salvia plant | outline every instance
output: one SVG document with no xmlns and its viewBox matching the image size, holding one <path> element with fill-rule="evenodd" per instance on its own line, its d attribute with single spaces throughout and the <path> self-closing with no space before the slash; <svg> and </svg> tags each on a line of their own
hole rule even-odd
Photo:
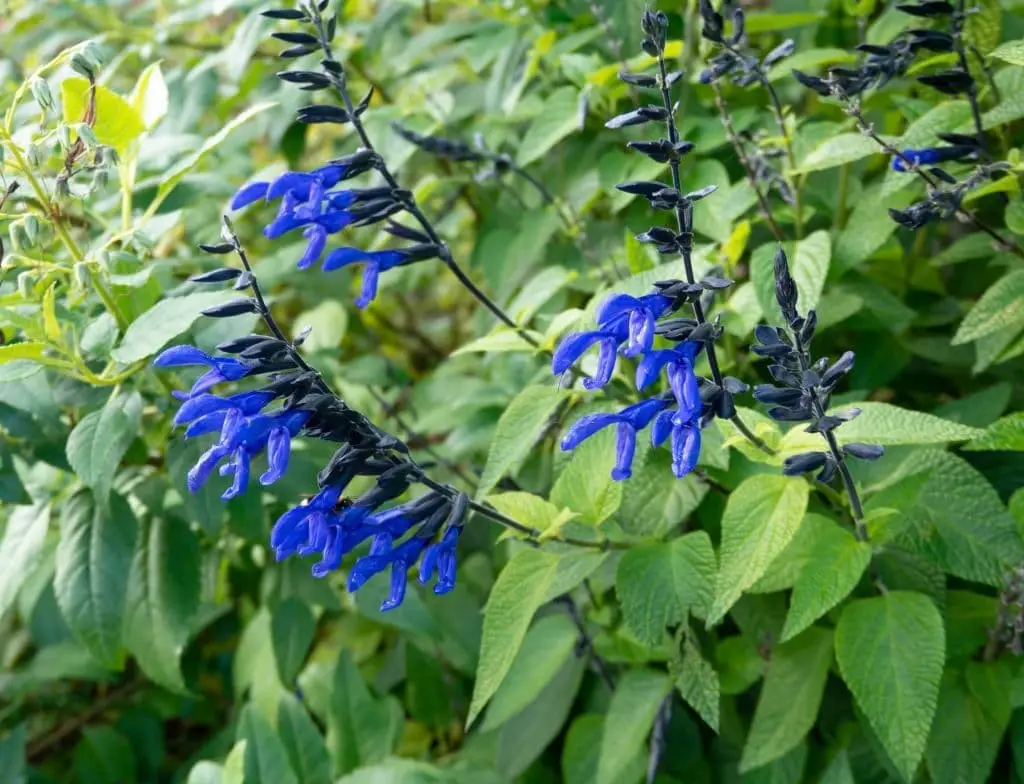
<svg viewBox="0 0 1024 784">
<path fill-rule="evenodd" d="M 340 784 L 368 782 L 772 782 L 975 783 L 1024 781 L 1024 448 L 1020 372 L 1024 341 L 1024 218 L 1019 141 L 1024 121 L 1024 22 L 1013 4 L 935 0 L 763 4 L 702 0 L 658 7 L 616 0 L 506 3 L 307 0 L 268 3 L 9 3 L 0 32 L 0 782 Z"/>
</svg>

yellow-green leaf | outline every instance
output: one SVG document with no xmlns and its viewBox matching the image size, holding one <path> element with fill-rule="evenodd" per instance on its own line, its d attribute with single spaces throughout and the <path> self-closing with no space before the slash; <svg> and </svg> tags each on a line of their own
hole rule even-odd
<svg viewBox="0 0 1024 784">
<path fill-rule="evenodd" d="M 102 85 L 96 85 L 96 100 L 95 123 L 91 126 L 99 142 L 113 147 L 120 152 L 124 152 L 131 143 L 139 137 L 145 128 L 143 120 L 138 111 L 122 97 Z M 61 83 L 61 94 L 64 120 L 72 124 L 84 121 L 88 103 L 90 86 L 87 79 L 80 77 L 71 77 Z"/>
<path fill-rule="evenodd" d="M 11 361 L 24 359 L 37 360 L 41 359 L 46 345 L 41 342 L 21 342 L 0 346 L 0 364 Z"/>
</svg>

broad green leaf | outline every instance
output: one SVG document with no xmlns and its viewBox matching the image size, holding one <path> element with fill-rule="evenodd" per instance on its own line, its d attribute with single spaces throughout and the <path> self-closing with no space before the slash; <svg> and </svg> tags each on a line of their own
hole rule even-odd
<svg viewBox="0 0 1024 784">
<path fill-rule="evenodd" d="M 1012 677 L 1008 667 L 1001 661 L 989 662 L 968 662 L 966 674 L 950 670 L 943 679 L 934 723 L 931 729 L 926 754 L 926 760 L 931 779 L 936 784 L 984 784 L 991 780 L 990 775 L 1011 717 L 1010 693 L 1012 686 Z"/>
<path fill-rule="evenodd" d="M 944 658 L 945 640 L 942 618 L 932 602 L 922 594 L 900 591 L 891 591 L 879 597 L 854 601 L 845 607 L 836 628 L 835 637 L 836 656 L 841 674 L 878 738 L 903 777 L 910 781 L 924 754 L 929 732 L 936 709 Z"/>
<path fill-rule="evenodd" d="M 199 545 L 195 535 L 187 524 L 179 520 L 156 518 L 140 527 L 129 576 L 125 615 L 124 642 L 144 673 L 152 680 L 171 691 L 185 692 L 185 685 L 179 666 L 180 657 L 192 631 L 192 622 L 198 609 L 200 596 L 200 558 Z"/>
<path fill-rule="evenodd" d="M 722 542 L 719 556 L 720 566 L 716 583 L 715 599 L 709 612 L 708 625 L 712 626 L 720 621 L 744 591 L 758 579 L 794 536 L 806 511 L 809 493 L 808 484 L 802 480 L 767 474 L 761 474 L 745 479 L 729 496 L 722 519 Z"/>
<path fill-rule="evenodd" d="M 846 64 L 855 62 L 857 58 L 855 53 L 843 49 L 831 47 L 801 49 L 774 66 L 768 72 L 769 80 L 773 82 L 789 77 L 794 70 L 815 72 L 825 66 Z M 822 149 L 818 147 L 812 153 Z"/>
<path fill-rule="evenodd" d="M 452 352 L 451 356 L 455 356 L 472 353 L 497 353 L 520 352 L 532 353 L 537 349 L 517 332 L 510 329 L 499 329 L 489 334 L 473 340 Z M 542 336 L 527 329 L 527 333 L 540 340 Z"/>
<path fill-rule="evenodd" d="M 808 513 L 804 517 L 794 537 L 779 556 L 773 560 L 764 574 L 748 589 L 748 593 L 765 594 L 791 589 L 796 584 L 801 572 L 808 561 L 815 557 L 818 540 L 829 535 L 824 529 L 834 529 L 837 524 L 835 520 L 820 514 Z"/>
<path fill-rule="evenodd" d="M 278 604 L 273 610 L 271 620 L 271 638 L 277 670 L 282 684 L 288 685 L 293 683 L 304 662 L 315 635 L 316 621 L 310 608 L 299 598 L 291 597 Z"/>
<path fill-rule="evenodd" d="M 140 76 L 133 89 L 130 99 L 130 103 L 137 113 L 147 130 L 153 129 L 167 113 L 169 104 L 169 93 L 160 64 L 158 61 L 146 67 Z"/>
<path fill-rule="evenodd" d="M 706 617 L 711 600 L 715 570 L 715 558 L 709 537 L 701 530 L 665 543 L 629 549 L 620 560 L 616 574 L 616 587 L 625 623 L 640 641 L 653 647 L 663 642 L 666 626 L 681 624 L 691 610 L 700 617 Z"/>
<path fill-rule="evenodd" d="M 803 174 L 832 168 L 853 162 L 881 152 L 876 142 L 858 132 L 848 132 L 831 137 L 809 152 L 793 172 Z M 790 64 L 786 62 L 782 64 L 788 68 Z"/>
<path fill-rule="evenodd" d="M 788 256 L 791 273 L 797 285 L 798 293 L 798 304 L 802 313 L 818 306 L 830 265 L 832 249 L 828 231 L 821 230 L 813 233 L 796 243 L 787 243 L 785 247 Z M 772 242 L 759 247 L 753 254 L 751 260 L 751 279 L 760 304 L 764 313 L 769 314 L 768 321 L 772 323 L 780 322 L 779 308 L 775 295 L 773 260 L 777 245 Z"/>
<path fill-rule="evenodd" d="M 324 741 L 315 723 L 300 702 L 288 692 L 281 694 L 277 712 L 277 730 L 288 757 L 292 771 L 297 775 L 297 784 L 329 784 L 333 781 L 330 760 Z"/>
<path fill-rule="evenodd" d="M 561 766 L 563 781 L 567 784 L 592 784 L 596 779 L 604 722 L 604 716 L 600 714 L 588 713 L 576 717 L 569 728 L 562 751 Z M 647 762 L 641 748 L 637 749 L 632 760 L 626 765 L 621 781 L 640 781 L 646 768 Z"/>
<path fill-rule="evenodd" d="M 315 308 L 305 311 L 295 318 L 294 322 L 296 326 L 295 333 L 310 326 L 311 330 L 302 345 L 302 352 L 307 353 L 335 350 L 341 343 L 346 332 L 348 320 L 347 311 L 341 303 L 333 299 L 327 299 L 319 303 Z"/>
<path fill-rule="evenodd" d="M 102 409 L 90 413 L 81 419 L 69 436 L 66 447 L 68 462 L 85 485 L 94 489 L 99 503 L 103 503 L 110 489 L 120 462 L 131 443 L 138 435 L 142 411 L 142 400 L 137 392 L 127 396 L 112 394 Z"/>
<path fill-rule="evenodd" d="M 73 780 L 80 782 L 113 782 L 128 781 L 134 778 L 138 761 L 133 746 L 125 735 L 111 727 L 92 725 L 83 729 L 81 738 L 75 746 L 73 761 L 74 769 Z"/>
<path fill-rule="evenodd" d="M 1020 39 L 1013 41 L 1008 41 L 1001 44 L 989 53 L 988 57 L 1000 59 L 1013 65 L 1024 66 L 1024 39 Z"/>
<path fill-rule="evenodd" d="M 573 653 L 579 634 L 575 626 L 567 615 L 561 613 L 540 618 L 529 630 L 507 674 L 490 702 L 481 731 L 485 732 L 500 726 L 532 703 L 557 674 Z"/>
<path fill-rule="evenodd" d="M 829 411 L 843 411 L 858 407 L 861 411 L 860 415 L 837 430 L 836 435 L 839 443 L 863 442 L 889 446 L 939 444 L 968 440 L 980 435 L 982 431 L 977 428 L 943 419 L 927 413 L 901 408 L 887 403 L 871 402 L 861 402 L 847 405 L 835 406 Z M 824 443 L 819 434 L 805 432 L 805 426 L 797 425 L 789 430 L 782 440 L 780 451 L 784 454 L 822 448 Z"/>
<path fill-rule="evenodd" d="M 393 753 L 400 737 L 404 714 L 393 697 L 377 699 L 371 692 L 348 652 L 342 651 L 335 669 L 330 698 L 327 744 L 333 759 L 335 773 L 346 773 L 358 767 L 386 759 Z"/>
<path fill-rule="evenodd" d="M 501 513 L 523 524 L 548 534 L 554 534 L 567 522 L 575 517 L 575 513 L 565 509 L 560 509 L 548 501 L 538 496 L 523 491 L 522 490 L 488 495 L 486 501 Z"/>
<path fill-rule="evenodd" d="M 561 140 L 580 128 L 581 120 L 579 105 L 580 98 L 578 90 L 571 86 L 564 86 L 554 91 L 546 100 L 542 109 L 524 134 L 518 148 L 517 161 L 520 166 L 525 166 L 542 157 Z"/>
<path fill-rule="evenodd" d="M 203 310 L 225 301 L 231 296 L 225 292 L 196 292 L 185 296 L 162 299 L 128 326 L 119 346 L 111 353 L 112 358 L 121 364 L 129 364 L 146 358 L 154 354 L 170 341 L 190 328 Z"/>
<path fill-rule="evenodd" d="M 556 506 L 565 507 L 579 514 L 582 522 L 598 525 L 614 515 L 622 501 L 624 483 L 612 480 L 611 473 L 615 460 L 615 428 L 608 427 L 591 436 L 574 450 L 570 460 L 557 479 L 549 497 Z"/>
<path fill-rule="evenodd" d="M 142 118 L 133 106 L 111 90 L 101 85 L 95 85 L 95 121 L 92 125 L 93 132 L 100 143 L 113 147 L 123 155 L 130 144 L 140 136 L 145 128 Z M 61 97 L 63 108 L 63 117 L 66 123 L 78 123 L 84 121 L 89 101 L 90 84 L 86 78 L 77 76 L 65 79 L 61 84 Z"/>
<path fill-rule="evenodd" d="M 17 360 L 38 360 L 43 357 L 43 353 L 46 347 L 46 343 L 38 342 L 27 341 L 3 345 L 0 345 L 0 364 Z"/>
<path fill-rule="evenodd" d="M 255 116 L 276 106 L 276 102 L 262 102 L 249 107 L 234 117 L 219 131 L 204 142 L 199 149 L 182 160 L 163 174 L 156 194 L 146 211 L 146 219 L 151 218 L 163 202 L 180 181 L 197 166 L 204 156 L 218 146 L 236 129 L 246 124 Z"/>
<path fill-rule="evenodd" d="M 774 646 L 763 686 L 743 752 L 740 767 L 741 773 L 761 767 L 787 754 L 799 744 L 816 723 L 832 658 L 833 642 L 831 631 L 814 627 L 788 642 Z"/>
<path fill-rule="evenodd" d="M 222 775 L 222 784 L 246 784 L 245 779 L 245 762 L 247 751 L 247 742 L 243 739 L 236 742 L 227 756 L 224 763 Z"/>
<path fill-rule="evenodd" d="M 565 398 L 566 393 L 551 386 L 536 385 L 525 388 L 512 400 L 499 419 L 492 440 L 486 464 L 477 487 L 477 498 L 483 498 L 503 477 L 517 468 L 528 455 L 545 430 L 551 417 Z"/>
<path fill-rule="evenodd" d="M 285 747 L 268 720 L 251 705 L 246 705 L 242 709 L 238 727 L 238 739 L 246 741 L 244 757 L 244 775 L 246 784 L 298 784 L 296 776 L 290 765 Z"/>
<path fill-rule="evenodd" d="M 493 587 L 484 611 L 483 634 L 476 678 L 466 724 L 470 726 L 497 690 L 508 673 L 522 644 L 534 614 L 542 603 L 554 579 L 559 559 L 555 555 L 535 549 L 526 549 L 517 553 L 503 569 Z"/>
<path fill-rule="evenodd" d="M 17 565 L 17 568 L 0 568 L 0 619 L 12 607 L 22 586 L 41 558 L 50 519 L 50 506 L 43 504 L 31 506 L 14 506 L 8 514 L 6 524 L 0 537 L 0 564 Z"/>
<path fill-rule="evenodd" d="M 851 533 L 834 524 L 828 528 L 822 529 L 816 538 L 813 556 L 807 560 L 800 572 L 793 589 L 789 613 L 780 639 L 784 642 L 799 635 L 815 621 L 839 603 L 853 591 L 871 560 L 871 546 L 865 542 L 857 541 Z"/>
<path fill-rule="evenodd" d="M 806 742 L 802 742 L 785 756 L 762 767 L 751 770 L 741 776 L 739 780 L 740 784 L 802 784 L 805 780 L 804 775 L 808 754 L 808 746 Z"/>
<path fill-rule="evenodd" d="M 224 768 L 219 764 L 206 760 L 201 760 L 190 769 L 186 784 L 224 784 Z"/>
<path fill-rule="evenodd" d="M 252 617 L 242 631 L 232 663 L 232 683 L 235 699 L 240 701 L 247 692 L 250 703 L 259 709 L 267 719 L 276 715 L 281 694 L 286 691 L 278 676 L 272 640 L 270 609 L 264 605 Z"/>
<path fill-rule="evenodd" d="M 993 423 L 979 436 L 962 447 L 966 450 L 985 451 L 1024 451 L 1024 412 L 1015 412 L 1000 419 Z"/>
<path fill-rule="evenodd" d="M 0 781 L 4 784 L 24 784 L 27 780 L 27 765 L 25 755 L 28 738 L 27 727 L 24 723 L 20 723 L 11 732 L 5 733 L 4 737 L 0 738 Z"/>
<path fill-rule="evenodd" d="M 660 705 L 673 686 L 667 674 L 645 669 L 633 669 L 626 672 L 619 680 L 605 718 L 595 784 L 619 784 L 638 750 L 642 749 L 650 732 Z"/>
<path fill-rule="evenodd" d="M 719 675 L 709 662 L 705 660 L 689 635 L 684 640 L 682 660 L 675 681 L 675 686 L 685 701 L 696 711 L 712 730 L 718 733 L 719 723 L 721 693 Z"/>
<path fill-rule="evenodd" d="M 128 578 L 132 563 L 138 524 L 128 503 L 120 495 L 98 498 L 86 489 L 67 501 L 61 515 L 61 537 L 57 547 L 54 589 L 57 601 L 64 619 L 75 636 L 97 661 L 112 669 L 120 664 Z"/>
<path fill-rule="evenodd" d="M 671 472 L 671 458 L 666 450 L 650 450 L 645 457 L 641 466 L 623 486 L 622 502 L 615 516 L 623 530 L 633 535 L 654 537 L 663 536 L 694 512 L 708 492 L 709 486 L 691 474 L 679 480 Z M 710 441 L 708 434 L 717 431 L 705 430 L 705 440 Z"/>
<path fill-rule="evenodd" d="M 962 322 L 952 340 L 953 345 L 967 343 L 1001 330 L 1024 326 L 1024 270 L 1017 270 L 1004 276 L 989 288 L 975 304 Z"/>
<path fill-rule="evenodd" d="M 964 31 L 964 37 L 968 43 L 983 54 L 989 54 L 1001 39 L 1003 3 L 998 0 L 977 0 L 972 7 L 973 12 L 967 16 Z"/>
</svg>

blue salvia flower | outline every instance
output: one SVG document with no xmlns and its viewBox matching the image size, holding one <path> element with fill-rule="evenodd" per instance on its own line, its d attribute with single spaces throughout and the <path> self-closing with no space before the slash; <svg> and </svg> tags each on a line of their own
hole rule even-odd
<svg viewBox="0 0 1024 784">
<path fill-rule="evenodd" d="M 228 381 L 236 381 L 248 375 L 253 369 L 251 365 L 232 357 L 214 357 L 194 346 L 180 345 L 164 350 L 153 362 L 154 366 L 163 368 L 200 365 L 211 368 L 195 382 L 187 395 L 191 397 L 201 394 L 216 385 Z"/>
<path fill-rule="evenodd" d="M 899 172 L 909 172 L 912 166 L 932 165 L 947 162 L 970 160 L 977 160 L 984 152 L 978 137 L 951 133 L 937 135 L 942 141 L 947 142 L 947 146 L 923 148 L 918 149 L 910 148 L 902 150 L 892 159 L 892 170 Z"/>
<path fill-rule="evenodd" d="M 586 439 L 610 425 L 616 425 L 616 461 L 611 475 L 617 482 L 629 478 L 632 474 L 632 466 L 638 432 L 648 427 L 655 417 L 669 405 L 666 399 L 658 397 L 648 399 L 627 407 L 616 413 L 599 413 L 583 416 L 567 431 L 561 442 L 561 447 L 565 452 L 574 449 Z"/>
</svg>

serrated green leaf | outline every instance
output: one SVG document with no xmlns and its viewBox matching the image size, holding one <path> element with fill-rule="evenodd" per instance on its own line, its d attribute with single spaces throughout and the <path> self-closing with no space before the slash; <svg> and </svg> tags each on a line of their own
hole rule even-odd
<svg viewBox="0 0 1024 784">
<path fill-rule="evenodd" d="M 1001 44 L 989 53 L 989 57 L 1002 60 L 1013 65 L 1024 66 L 1024 39 L 1020 39 L 1013 41 L 1008 41 Z"/>
<path fill-rule="evenodd" d="M 541 111 L 526 130 L 518 147 L 517 161 L 520 166 L 525 166 L 542 157 L 561 140 L 578 129 L 580 125 L 579 92 L 575 87 L 565 86 L 556 90 L 548 96 Z"/>
<path fill-rule="evenodd" d="M 806 510 L 809 495 L 808 484 L 801 479 L 763 474 L 745 479 L 730 495 L 722 519 L 722 542 L 719 556 L 720 566 L 716 583 L 715 597 L 708 619 L 709 627 L 721 620 L 746 588 L 753 584 L 784 549 L 796 533 Z"/>
<path fill-rule="evenodd" d="M 815 557 L 817 542 L 824 535 L 822 530 L 834 528 L 837 522 L 821 514 L 808 513 L 804 517 L 794 537 L 779 556 L 773 560 L 764 574 L 748 589 L 748 593 L 765 594 L 791 589 L 796 583 L 806 563 Z"/>
<path fill-rule="evenodd" d="M 280 738 L 288 757 L 292 771 L 296 774 L 298 784 L 329 784 L 333 781 L 329 756 L 323 739 L 313 720 L 299 701 L 289 693 L 285 692 L 281 694 L 277 712 L 277 727 Z"/>
<path fill-rule="evenodd" d="M 488 495 L 486 501 L 504 515 L 508 516 L 525 525 L 543 532 L 553 533 L 563 524 L 572 518 L 574 514 L 564 509 L 560 509 L 548 501 L 531 493 L 519 491 Z"/>
<path fill-rule="evenodd" d="M 879 154 L 880 150 L 876 142 L 860 133 L 856 132 L 848 132 L 827 139 L 820 145 L 809 152 L 803 159 L 793 173 L 803 174 L 832 168 L 856 161 L 875 154 Z M 789 64 L 785 64 L 788 69 Z"/>
<path fill-rule="evenodd" d="M 515 470 L 526 457 L 542 434 L 549 420 L 566 396 L 565 392 L 550 386 L 534 385 L 525 388 L 511 401 L 499 420 L 493 436 L 486 464 L 477 487 L 477 498 L 484 498 L 503 476 Z"/>
<path fill-rule="evenodd" d="M 572 654 L 578 639 L 578 631 L 570 619 L 564 613 L 540 618 L 529 630 L 507 674 L 490 702 L 481 731 L 485 732 L 499 727 L 532 703 L 557 674 Z"/>
<path fill-rule="evenodd" d="M 798 746 L 816 722 L 832 660 L 833 642 L 831 631 L 815 627 L 808 629 L 798 637 L 774 647 L 761 693 L 740 762 L 740 771 L 744 772 L 761 767 L 785 755 Z"/>
<path fill-rule="evenodd" d="M 17 564 L 17 568 L 0 568 L 0 619 L 12 607 L 22 586 L 38 562 L 42 554 L 50 519 L 50 507 L 44 504 L 30 506 L 16 506 L 9 512 L 0 543 L 0 564 Z"/>
<path fill-rule="evenodd" d="M 567 508 L 579 514 L 581 521 L 593 525 L 598 525 L 613 515 L 619 508 L 623 495 L 623 483 L 611 479 L 611 473 L 615 459 L 615 428 L 605 428 L 587 439 L 575 449 L 569 462 L 557 479 L 550 495 L 551 502 L 558 506 Z"/>
<path fill-rule="evenodd" d="M 1000 0 L 978 0 L 972 7 L 973 12 L 967 16 L 963 34 L 966 41 L 984 55 L 990 53 L 1000 40 L 1002 29 L 1002 16 L 1003 6 Z"/>
<path fill-rule="evenodd" d="M 644 669 L 634 669 L 626 672 L 617 685 L 606 715 L 596 776 L 596 784 L 618 784 L 637 751 L 643 748 L 654 722 L 659 706 L 672 687 L 671 681 L 666 674 Z"/>
<path fill-rule="evenodd" d="M 138 435 L 142 411 L 142 400 L 138 393 L 127 395 L 112 394 L 102 409 L 90 413 L 81 419 L 69 436 L 66 447 L 68 462 L 85 485 L 95 490 L 99 502 L 103 503 L 110 489 L 120 462 L 131 443 Z"/>
<path fill-rule="evenodd" d="M 294 596 L 283 601 L 274 608 L 271 619 L 271 641 L 278 672 L 282 684 L 288 685 L 293 683 L 304 662 L 315 635 L 316 621 L 310 608 L 301 600 Z"/>
<path fill-rule="evenodd" d="M 865 542 L 857 541 L 851 533 L 834 524 L 828 528 L 822 529 L 816 538 L 813 557 L 807 561 L 801 570 L 793 589 L 789 613 L 780 639 L 784 642 L 799 635 L 815 621 L 839 603 L 853 591 L 871 560 L 871 546 Z"/>
<path fill-rule="evenodd" d="M 200 596 L 200 557 L 198 541 L 188 525 L 178 520 L 156 518 L 141 525 L 130 570 L 125 612 L 124 643 L 137 660 L 142 671 L 152 680 L 171 691 L 184 692 L 186 688 L 179 666 L 180 657 L 192 631 L 192 621 L 198 609 Z"/>
<path fill-rule="evenodd" d="M 675 686 L 683 698 L 701 717 L 713 731 L 718 732 L 719 726 L 721 693 L 719 675 L 711 665 L 703 657 L 691 638 L 687 636 L 684 642 L 680 668 L 675 680 Z"/>
<path fill-rule="evenodd" d="M 681 479 L 676 478 L 671 471 L 671 458 L 665 450 L 650 450 L 643 460 L 643 464 L 624 485 L 621 504 L 614 516 L 624 531 L 633 535 L 655 537 L 663 536 L 694 512 L 708 492 L 710 487 L 691 474 Z M 706 440 L 711 432 L 717 435 L 718 431 L 704 430 Z"/>
<path fill-rule="evenodd" d="M 929 732 L 936 709 L 945 651 L 945 639 L 942 618 L 932 602 L 921 594 L 899 591 L 891 591 L 879 597 L 854 601 L 845 607 L 836 628 L 835 637 L 836 656 L 841 674 L 880 741 L 903 777 L 911 781 L 925 751 Z"/>
<path fill-rule="evenodd" d="M 962 322 L 952 340 L 954 345 L 967 343 L 989 335 L 1000 330 L 1024 327 L 1024 270 L 1017 270 L 1006 275 L 990 287 L 975 304 Z"/>
<path fill-rule="evenodd" d="M 189 329 L 204 309 L 223 302 L 231 297 L 228 292 L 197 292 L 185 296 L 162 299 L 130 324 L 119 345 L 111 354 L 112 358 L 121 364 L 130 364 L 153 355 L 169 342 Z"/>
<path fill-rule="evenodd" d="M 470 726 L 497 690 L 508 673 L 523 642 L 535 611 L 540 607 L 554 579 L 559 559 L 550 553 L 528 548 L 517 553 L 503 569 L 494 585 L 485 608 L 482 640 L 476 678 L 466 724 Z"/>
<path fill-rule="evenodd" d="M 692 610 L 700 617 L 705 617 L 711 601 L 716 563 L 710 539 L 704 531 L 697 531 L 665 543 L 629 549 L 619 562 L 616 574 L 616 587 L 625 623 L 641 642 L 653 647 L 662 643 L 667 626 L 680 624 Z"/>
<path fill-rule="evenodd" d="M 112 669 L 120 664 L 128 578 L 132 563 L 138 524 L 128 503 L 118 495 L 99 498 L 86 490 L 71 498 L 65 505 L 61 515 L 61 537 L 57 547 L 54 592 L 64 620 L 75 636 L 98 662 Z"/>
<path fill-rule="evenodd" d="M 290 765 L 284 745 L 267 719 L 250 704 L 243 707 L 238 727 L 238 739 L 246 741 L 244 757 L 244 781 L 248 784 L 298 784 L 295 774 Z"/>
<path fill-rule="evenodd" d="M 1000 451 L 1024 451 L 1024 412 L 1015 412 L 1000 419 L 993 423 L 980 435 L 964 446 L 964 450 L 981 451 L 989 450 Z"/>
</svg>

